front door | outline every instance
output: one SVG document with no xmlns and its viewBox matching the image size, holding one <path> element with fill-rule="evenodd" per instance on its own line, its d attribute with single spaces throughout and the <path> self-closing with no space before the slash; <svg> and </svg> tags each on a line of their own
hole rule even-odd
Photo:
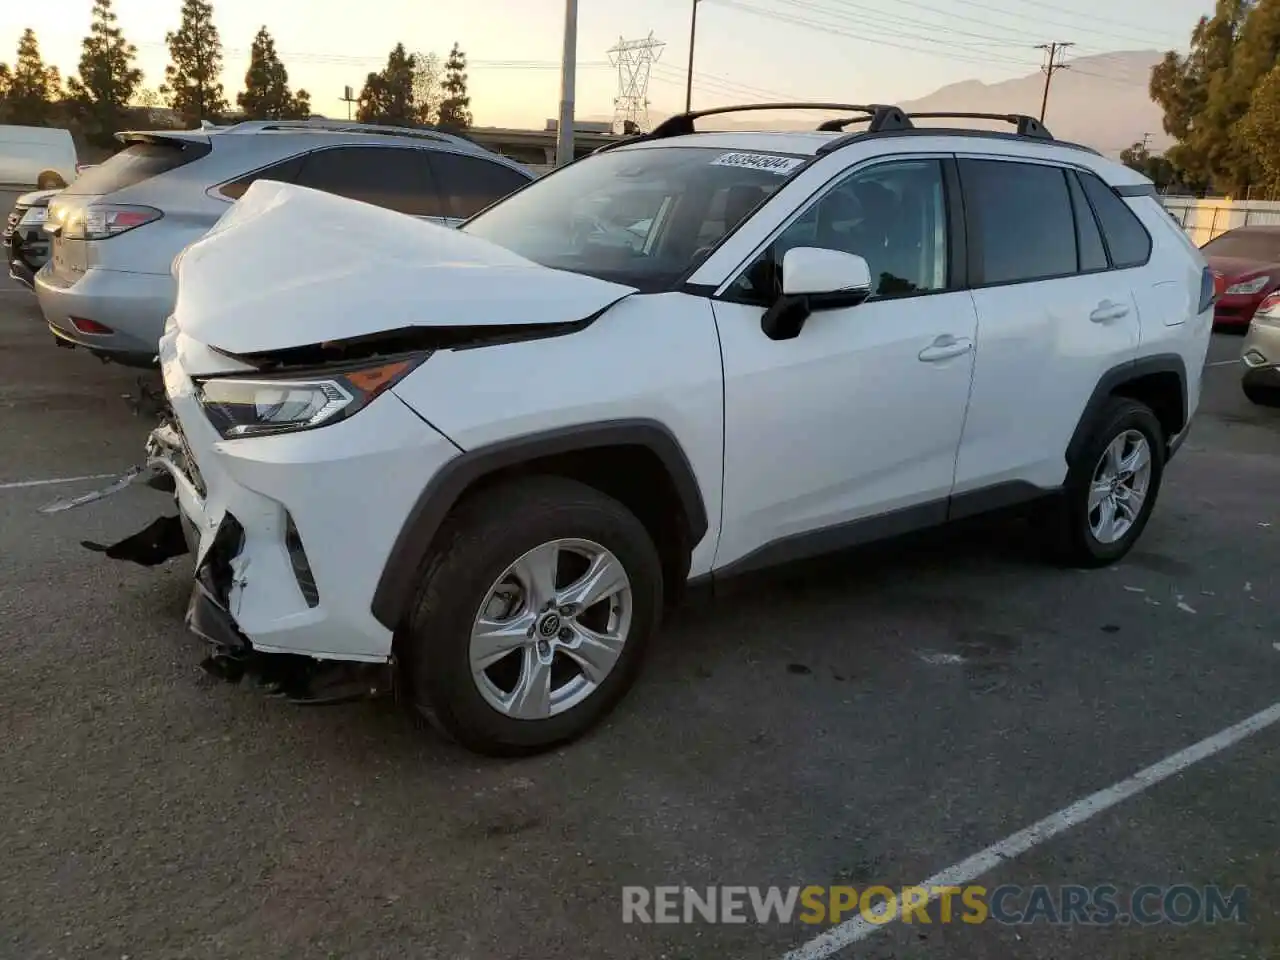
<svg viewBox="0 0 1280 960">
<path fill-rule="evenodd" d="M 750 266 L 714 304 L 722 347 L 725 383 L 725 471 L 722 533 L 715 566 L 745 568 L 808 555 L 945 518 L 974 366 L 977 316 L 970 292 L 953 287 L 947 189 L 943 159 L 915 158 L 880 161 L 860 168 L 821 193 L 756 259 L 780 264 L 787 248 L 812 245 L 862 255 L 871 268 L 874 295 L 860 306 L 814 312 L 795 339 L 772 341 L 760 328 L 768 291 L 759 290 L 759 268 Z"/>
</svg>

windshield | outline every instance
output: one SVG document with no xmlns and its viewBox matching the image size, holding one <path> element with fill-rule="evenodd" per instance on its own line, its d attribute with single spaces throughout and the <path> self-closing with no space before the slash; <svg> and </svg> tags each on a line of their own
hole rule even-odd
<svg viewBox="0 0 1280 960">
<path fill-rule="evenodd" d="M 725 236 L 804 165 L 805 157 L 772 153 L 732 151 L 707 147 L 661 147 L 610 151 L 582 161 L 537 182 L 490 208 L 459 228 L 504 247 L 543 266 L 585 274 L 647 290 L 667 289 L 712 251 Z"/>
<path fill-rule="evenodd" d="M 1202 248 L 1202 253 L 1207 256 L 1236 258 L 1266 262 L 1280 262 L 1280 232 L 1242 231 L 1231 231 L 1213 240 Z"/>
</svg>

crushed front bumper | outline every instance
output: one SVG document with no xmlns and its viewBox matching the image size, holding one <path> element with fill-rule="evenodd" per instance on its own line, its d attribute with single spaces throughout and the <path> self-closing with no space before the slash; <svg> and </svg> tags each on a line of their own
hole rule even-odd
<svg viewBox="0 0 1280 960">
<path fill-rule="evenodd" d="M 322 661 L 360 662 L 385 666 L 392 660 L 394 633 L 373 615 L 372 600 L 392 546 L 427 483 L 459 450 L 388 391 L 349 419 L 319 429 L 260 437 L 223 439 L 205 414 L 188 369 L 219 369 L 208 348 L 179 334 L 174 327 L 159 343 L 168 412 L 147 442 L 147 462 L 109 489 L 145 484 L 170 491 L 178 510 L 143 532 L 110 547 L 90 546 L 111 556 L 151 565 L 190 551 L 197 583 L 187 623 L 198 633 L 224 647 Z M 45 509 L 49 512 L 101 498 L 90 495 Z"/>
</svg>

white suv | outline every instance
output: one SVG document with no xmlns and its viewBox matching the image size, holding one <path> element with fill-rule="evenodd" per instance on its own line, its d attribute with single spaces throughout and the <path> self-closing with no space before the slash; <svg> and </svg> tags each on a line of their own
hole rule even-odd
<svg viewBox="0 0 1280 960">
<path fill-rule="evenodd" d="M 529 752 L 570 740 L 597 722 L 631 684 L 664 608 L 687 588 L 1005 506 L 1044 501 L 1043 530 L 1074 564 L 1105 565 L 1128 552 L 1148 521 L 1165 469 L 1196 411 L 1213 312 L 1213 276 L 1140 175 L 1085 148 L 1053 140 L 1032 118 L 1004 117 L 1017 132 L 918 128 L 895 107 L 841 107 L 858 115 L 809 133 L 695 131 L 693 113 L 539 179 L 454 231 L 306 189 L 260 181 L 179 263 L 179 298 L 160 350 L 172 419 L 152 434 L 150 465 L 174 491 L 198 573 L 188 624 L 219 648 L 211 662 L 232 678 L 259 663 L 274 686 L 301 698 L 322 696 L 310 684 L 340 661 L 399 676 L 406 699 L 444 731 L 482 753 Z M 184 550 L 177 517 L 104 550 L 150 564 Z"/>
</svg>

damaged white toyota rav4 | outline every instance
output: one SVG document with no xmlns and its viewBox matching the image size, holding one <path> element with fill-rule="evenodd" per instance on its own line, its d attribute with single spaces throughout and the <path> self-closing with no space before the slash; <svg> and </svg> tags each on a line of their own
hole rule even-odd
<svg viewBox="0 0 1280 960">
<path fill-rule="evenodd" d="M 175 265 L 179 295 L 159 349 L 169 409 L 138 478 L 173 492 L 180 514 L 103 551 L 150 564 L 190 550 L 196 572 L 187 625 L 215 646 L 210 664 L 233 680 L 247 673 L 301 701 L 396 689 L 441 730 L 481 753 L 526 753 L 568 741 L 598 722 L 631 685 L 663 610 L 693 583 L 706 583 L 998 508 L 1043 501 L 1040 529 L 1070 563 L 1101 566 L 1125 555 L 1147 524 L 1167 465 L 1196 411 L 1213 312 L 1214 278 L 1140 175 L 1085 148 L 1057 141 L 1030 117 L 998 117 L 1016 130 L 925 129 L 896 108 L 819 106 L 852 115 L 809 133 L 698 133 L 690 115 L 556 171 L 479 214 L 456 231 L 302 188 L 260 181 Z"/>
</svg>

